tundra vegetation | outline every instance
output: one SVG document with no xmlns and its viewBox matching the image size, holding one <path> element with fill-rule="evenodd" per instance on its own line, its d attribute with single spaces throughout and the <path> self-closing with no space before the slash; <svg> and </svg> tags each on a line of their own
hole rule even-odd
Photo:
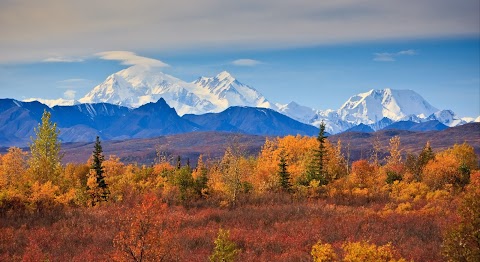
<svg viewBox="0 0 480 262">
<path fill-rule="evenodd" d="M 350 164 L 345 156 L 349 154 L 340 141 L 332 145 L 321 131 L 318 137 L 292 136 L 267 139 L 260 153 L 254 157 L 245 155 L 240 144 L 232 142 L 221 159 L 210 159 L 200 156 L 195 167 L 179 157 L 160 157 L 151 165 L 125 164 L 116 156 L 103 157 L 101 143 L 98 137 L 89 162 L 80 164 L 62 164 L 57 127 L 46 112 L 32 140 L 30 153 L 14 146 L 0 157 L 0 261 L 310 261 L 480 261 L 480 174 L 477 155 L 469 144 L 459 144 L 438 152 L 427 143 L 419 155 L 403 152 L 399 137 L 391 138 L 388 157 L 380 160 L 377 153 L 379 145 L 372 145 L 372 154 Z"/>
</svg>

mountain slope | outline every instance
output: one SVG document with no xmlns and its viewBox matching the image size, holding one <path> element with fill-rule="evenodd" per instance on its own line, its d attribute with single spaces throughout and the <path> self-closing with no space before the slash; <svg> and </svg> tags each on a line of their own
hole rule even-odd
<svg viewBox="0 0 480 262">
<path fill-rule="evenodd" d="M 34 131 L 41 119 L 44 110 L 50 111 L 51 109 L 37 101 L 31 102 L 22 102 L 12 99 L 0 99 L 0 142 L 5 145 L 18 146 L 25 145 L 30 141 L 30 137 L 35 135 Z"/>
<path fill-rule="evenodd" d="M 188 113 L 193 114 L 201 114 L 209 112 L 220 112 L 231 106 L 244 106 L 265 107 L 269 108 L 273 106 L 256 90 L 239 82 L 227 72 L 223 72 L 212 78 L 202 77 L 192 83 L 188 83 L 179 79 L 161 72 L 158 68 L 146 67 L 136 65 L 120 71 L 111 75 L 101 84 L 93 88 L 89 93 L 78 101 L 82 103 L 96 103 L 103 102 L 135 108 L 151 102 L 155 102 L 161 98 L 165 99 L 167 103 L 175 108 L 177 112 L 181 115 Z"/>
<path fill-rule="evenodd" d="M 318 127 L 321 122 L 325 122 L 327 131 L 332 134 L 342 132 L 359 124 L 369 125 L 373 130 L 378 130 L 392 123 L 381 123 L 381 119 L 389 119 L 393 122 L 404 121 L 422 122 L 436 120 L 450 127 L 460 125 L 474 120 L 474 118 L 460 118 L 448 109 L 440 111 L 425 100 L 422 96 L 411 90 L 399 90 L 389 89 L 373 90 L 350 97 L 339 109 L 318 110 L 292 102 L 286 104 L 272 103 L 258 91 L 236 79 L 228 72 L 224 71 L 213 77 L 201 77 L 190 83 L 161 72 L 160 68 L 135 65 L 108 76 L 105 81 L 95 87 L 91 91 L 78 101 L 67 101 L 63 99 L 53 100 L 42 100 L 49 104 L 108 103 L 133 108 L 137 108 L 148 103 L 157 102 L 161 97 L 181 116 L 187 114 L 200 114 L 221 112 L 232 106 L 241 106 L 267 108 L 275 110 L 297 121 Z"/>
<path fill-rule="evenodd" d="M 21 102 L 10 99 L 0 100 L 0 146 L 26 146 L 31 136 L 35 135 L 33 130 L 39 123 L 44 110 L 51 112 L 53 122 L 57 123 L 60 133 L 59 139 L 63 142 L 86 142 L 93 141 L 97 135 L 104 140 L 140 138 L 146 138 L 164 135 L 187 133 L 197 131 L 225 131 L 249 134 L 256 134 L 276 136 L 293 135 L 299 134 L 304 135 L 317 135 L 318 129 L 312 126 L 294 120 L 271 109 L 243 107 L 231 107 L 219 113 L 211 113 L 204 115 L 186 115 L 182 118 L 176 113 L 175 109 L 169 106 L 162 97 L 156 103 L 149 103 L 134 109 L 105 103 L 91 104 L 82 104 L 71 106 L 56 106 L 52 109 L 38 102 Z"/>
<path fill-rule="evenodd" d="M 140 138 L 145 138 L 157 136 L 190 132 L 200 130 L 200 127 L 178 116 L 174 108 L 169 107 L 165 100 L 162 98 L 155 103 L 149 103 L 133 110 L 118 119 L 107 128 L 106 128 L 104 132 L 108 139 Z"/>
<path fill-rule="evenodd" d="M 385 117 L 397 121 L 401 120 L 406 117 L 413 115 L 418 117 L 425 118 L 438 111 L 439 110 L 431 105 L 418 94 L 411 90 L 393 90 L 388 88 L 381 90 L 371 90 L 368 92 L 359 94 L 350 98 L 338 111 L 342 120 L 357 123 L 372 124 Z"/>
<path fill-rule="evenodd" d="M 214 131 L 225 131 L 259 135 L 271 135 L 275 136 L 296 135 L 296 134 L 313 136 L 318 134 L 318 129 L 310 125 L 304 124 L 292 119 L 273 110 L 264 108 L 238 107 L 231 107 L 220 113 L 212 113 L 201 115 L 192 115 L 188 114 L 183 116 L 183 118 Z"/>
<path fill-rule="evenodd" d="M 225 109 L 231 106 L 243 106 L 254 107 L 271 108 L 275 107 L 262 95 L 256 90 L 251 87 L 241 83 L 226 71 L 222 72 L 213 78 L 201 77 L 192 83 L 203 90 L 207 90 L 217 98 L 217 105 L 224 109 Z"/>
</svg>

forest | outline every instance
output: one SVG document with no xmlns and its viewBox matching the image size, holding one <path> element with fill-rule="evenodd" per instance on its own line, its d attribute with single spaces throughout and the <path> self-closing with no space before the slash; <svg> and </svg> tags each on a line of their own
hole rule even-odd
<svg viewBox="0 0 480 262">
<path fill-rule="evenodd" d="M 391 138 L 386 157 L 379 153 L 382 149 L 380 143 L 373 142 L 370 154 L 361 160 L 351 161 L 347 148 L 340 139 L 333 145 L 325 135 L 325 126 L 321 125 L 318 137 L 290 136 L 267 139 L 258 156 L 246 155 L 242 144 L 232 140 L 221 159 L 211 159 L 201 155 L 194 166 L 187 159 L 158 152 L 155 162 L 150 165 L 123 163 L 117 156 L 105 156 L 98 136 L 89 161 L 79 164 L 63 164 L 58 127 L 51 121 L 49 112 L 45 112 L 32 140 L 29 152 L 12 146 L 6 154 L 0 156 L 0 261 L 480 261 L 480 182 L 479 159 L 472 146 L 463 143 L 439 152 L 426 143 L 419 154 L 404 152 L 399 136 Z"/>
</svg>

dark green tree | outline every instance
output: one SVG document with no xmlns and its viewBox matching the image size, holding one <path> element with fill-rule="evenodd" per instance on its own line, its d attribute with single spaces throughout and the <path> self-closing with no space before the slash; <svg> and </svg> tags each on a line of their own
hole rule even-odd
<svg viewBox="0 0 480 262">
<path fill-rule="evenodd" d="M 100 140 L 99 136 L 97 136 L 92 155 L 92 164 L 90 168 L 91 169 L 90 174 L 92 182 L 87 185 L 87 190 L 90 194 L 92 198 L 92 205 L 94 205 L 98 202 L 103 201 L 108 201 L 108 197 L 110 193 L 107 184 L 105 180 L 103 165 L 104 158 L 103 151 Z"/>
<path fill-rule="evenodd" d="M 57 128 L 56 123 L 51 123 L 51 114 L 45 109 L 40 122 L 34 130 L 36 135 L 35 139 L 31 138 L 32 141 L 30 145 L 31 157 L 29 161 L 29 166 L 30 172 L 34 179 L 42 183 L 49 181 L 56 183 L 58 182 L 61 171 L 61 161 L 62 157 L 60 153 L 61 144 L 58 138 L 60 132 Z"/>
<path fill-rule="evenodd" d="M 286 192 L 291 192 L 292 188 L 292 185 L 290 179 L 290 174 L 287 169 L 288 165 L 286 159 L 286 154 L 284 150 L 282 150 L 279 155 L 280 159 L 279 158 L 278 170 L 279 182 L 281 189 L 285 191 Z"/>
<path fill-rule="evenodd" d="M 176 165 L 176 169 L 178 170 L 182 167 L 181 162 L 181 156 L 179 155 L 177 156 Z"/>
<path fill-rule="evenodd" d="M 311 180 L 316 180 L 320 182 L 320 185 L 324 185 L 328 183 L 327 176 L 325 168 L 326 156 L 327 158 L 326 145 L 325 147 L 327 137 L 325 131 L 326 126 L 323 120 L 320 124 L 320 130 L 317 139 L 319 143 L 318 149 L 314 150 L 312 160 L 307 168 L 307 178 L 305 182 L 308 184 Z"/>
<path fill-rule="evenodd" d="M 421 176 L 424 168 L 430 160 L 434 160 L 435 156 L 428 140 L 418 157 L 416 166 L 417 168 L 414 173 L 416 180 L 421 180 Z"/>
<path fill-rule="evenodd" d="M 208 191 L 204 191 L 208 188 L 208 170 L 203 162 L 203 157 L 201 154 L 198 159 L 197 166 L 195 170 L 194 171 L 196 176 L 194 180 L 195 189 L 196 193 L 201 196 Z"/>
<path fill-rule="evenodd" d="M 186 201 L 193 194 L 194 188 L 194 179 L 193 179 L 191 170 L 187 167 L 181 167 L 181 168 L 174 171 L 174 183 L 178 188 L 180 192 L 180 200 L 182 201 Z"/>
</svg>

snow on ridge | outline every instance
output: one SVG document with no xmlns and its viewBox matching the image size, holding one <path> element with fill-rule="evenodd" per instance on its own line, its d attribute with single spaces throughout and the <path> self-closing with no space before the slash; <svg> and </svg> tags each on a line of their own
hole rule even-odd
<svg viewBox="0 0 480 262">
<path fill-rule="evenodd" d="M 32 98 L 27 98 L 29 99 L 24 99 L 23 102 L 28 102 L 37 101 L 43 104 L 48 106 L 48 107 L 52 108 L 55 106 L 68 106 L 75 105 L 76 103 L 76 101 L 72 99 L 73 100 L 60 98 L 58 99 L 52 99 Z M 21 105 L 16 104 L 19 106 Z"/>
<path fill-rule="evenodd" d="M 480 116 L 476 119 L 459 118 L 453 112 L 446 110 L 439 111 L 413 90 L 381 89 L 374 89 L 352 96 L 338 110 L 319 110 L 291 102 L 287 104 L 276 104 L 272 103 L 254 88 L 240 82 L 227 71 L 223 71 L 213 77 L 201 77 L 192 82 L 186 82 L 173 76 L 163 73 L 160 68 L 146 67 L 135 65 L 119 71 L 107 77 L 105 81 L 96 86 L 78 102 L 85 103 L 109 103 L 134 108 L 150 102 L 155 102 L 162 98 L 181 115 L 188 114 L 199 114 L 220 112 L 231 106 L 240 106 L 257 107 L 273 109 L 298 121 L 318 127 L 322 120 L 326 123 L 328 132 L 332 134 L 340 132 L 360 123 L 372 125 L 385 118 L 395 121 L 406 120 L 419 122 L 430 120 L 437 120 L 447 125 L 452 126 L 472 121 L 480 121 Z M 26 101 L 37 100 L 51 107 L 55 105 L 74 105 L 77 101 L 61 99 L 54 100 L 38 99 L 31 99 Z"/>
</svg>

